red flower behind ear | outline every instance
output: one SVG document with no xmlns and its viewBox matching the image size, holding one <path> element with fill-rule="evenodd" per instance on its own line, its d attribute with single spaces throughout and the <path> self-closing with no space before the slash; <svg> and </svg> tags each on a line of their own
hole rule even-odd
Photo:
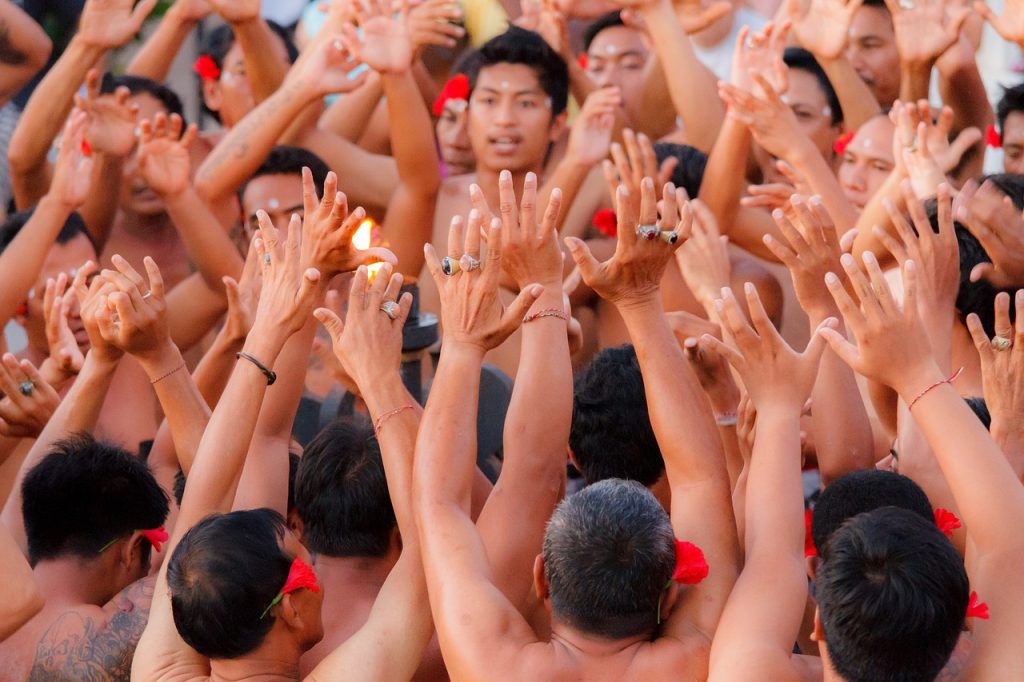
<svg viewBox="0 0 1024 682">
<path fill-rule="evenodd" d="M 581 53 L 578 58 L 578 64 L 582 69 L 586 70 L 588 65 L 588 55 L 585 53 Z"/>
<path fill-rule="evenodd" d="M 998 149 L 1002 147 L 1001 135 L 994 125 L 989 125 L 986 130 L 985 139 L 985 144 L 989 147 Z"/>
<path fill-rule="evenodd" d="M 805 542 L 804 551 L 805 557 L 817 556 L 817 552 L 815 547 L 811 530 L 812 524 L 812 511 L 808 509 L 809 510 L 805 510 Z"/>
<path fill-rule="evenodd" d="M 441 92 L 433 104 L 432 111 L 435 116 L 440 116 L 443 111 L 445 103 L 449 100 L 459 100 L 468 101 L 470 87 L 468 75 L 460 73 L 451 77 L 445 84 Z"/>
<path fill-rule="evenodd" d="M 969 599 L 969 603 L 967 608 L 966 617 L 971 618 L 976 618 L 986 620 L 989 618 L 989 610 L 988 605 L 984 602 L 979 601 L 979 597 L 975 591 L 971 591 Z"/>
<path fill-rule="evenodd" d="M 953 535 L 953 531 L 962 527 L 962 523 L 957 516 L 948 510 L 943 508 L 936 508 L 934 512 L 934 517 L 936 525 L 942 533 L 951 539 Z"/>
<path fill-rule="evenodd" d="M 207 55 L 200 55 L 193 64 L 193 71 L 204 81 L 216 81 L 220 79 L 221 74 L 221 70 L 211 56 Z"/>
<path fill-rule="evenodd" d="M 163 543 L 168 541 L 169 536 L 164 527 L 163 526 L 154 529 L 142 530 L 142 536 L 151 544 L 155 551 L 160 552 Z"/>
<path fill-rule="evenodd" d="M 617 221 L 615 213 L 612 209 L 601 209 L 595 213 L 592 219 L 592 224 L 602 235 L 613 238 L 617 236 Z"/>
<path fill-rule="evenodd" d="M 692 543 L 675 540 L 676 556 L 676 567 L 672 577 L 675 582 L 683 584 L 694 585 L 698 584 L 708 576 L 709 568 L 701 549 Z"/>
<path fill-rule="evenodd" d="M 851 131 L 843 134 L 834 142 L 833 149 L 838 156 L 844 156 L 847 147 L 854 137 L 855 133 Z"/>
<path fill-rule="evenodd" d="M 316 592 L 320 591 L 316 576 L 312 569 L 300 557 L 295 557 L 292 564 L 286 581 L 280 592 L 281 595 L 287 594 L 303 588 Z"/>
</svg>

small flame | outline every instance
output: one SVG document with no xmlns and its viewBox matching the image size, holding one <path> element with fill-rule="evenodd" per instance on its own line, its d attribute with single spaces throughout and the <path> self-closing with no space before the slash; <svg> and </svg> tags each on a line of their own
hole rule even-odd
<svg viewBox="0 0 1024 682">
<path fill-rule="evenodd" d="M 375 226 L 375 221 L 371 218 L 367 217 L 360 223 L 359 227 L 352 238 L 352 243 L 358 250 L 365 250 L 371 247 L 372 243 L 372 233 Z M 368 276 L 370 281 L 373 281 L 382 265 L 382 263 L 378 263 L 368 266 Z"/>
</svg>

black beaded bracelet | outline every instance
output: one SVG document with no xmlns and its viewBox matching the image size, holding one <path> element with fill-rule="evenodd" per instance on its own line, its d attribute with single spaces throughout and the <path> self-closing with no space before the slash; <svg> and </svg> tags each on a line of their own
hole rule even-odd
<svg viewBox="0 0 1024 682">
<path fill-rule="evenodd" d="M 275 383 L 277 377 L 276 373 L 271 370 L 256 358 L 244 352 L 236 352 L 236 359 L 240 358 L 245 359 L 254 364 L 267 378 L 267 385 L 269 386 Z"/>
</svg>

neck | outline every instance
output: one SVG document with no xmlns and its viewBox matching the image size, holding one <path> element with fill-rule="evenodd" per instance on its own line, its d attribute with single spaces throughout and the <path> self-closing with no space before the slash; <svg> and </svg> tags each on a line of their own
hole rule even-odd
<svg viewBox="0 0 1024 682">
<path fill-rule="evenodd" d="M 395 559 L 389 555 L 382 557 L 332 557 L 317 555 L 315 566 L 319 577 L 327 589 L 336 594 L 335 590 L 342 591 L 350 591 L 356 589 L 373 589 L 375 593 L 382 586 L 395 563 Z"/>
<path fill-rule="evenodd" d="M 553 618 L 551 639 L 552 643 L 560 644 L 575 655 L 581 658 L 604 658 L 614 656 L 643 644 L 651 641 L 651 632 L 620 639 L 610 639 L 581 632 Z"/>
<path fill-rule="evenodd" d="M 177 233 L 168 215 L 163 212 L 151 215 L 142 215 L 126 210 L 122 210 L 122 228 L 130 234 L 149 237 L 164 236 L 167 232 Z"/>
<path fill-rule="evenodd" d="M 40 588 L 40 592 L 46 596 L 47 605 L 58 605 L 63 606 L 88 604 L 102 606 L 111 600 L 118 590 L 111 587 L 109 578 L 113 568 L 101 559 L 86 561 L 76 557 L 56 560 L 39 562 L 33 569 L 34 576 Z"/>
<path fill-rule="evenodd" d="M 478 166 L 476 172 L 476 183 L 481 189 L 491 209 L 498 215 L 498 209 L 500 205 L 498 183 L 500 174 L 503 169 L 491 169 Z M 511 171 L 514 190 L 517 197 L 521 197 L 527 173 L 532 172 L 538 176 L 538 188 L 540 190 L 543 167 L 543 163 L 539 162 L 533 167 L 518 171 Z"/>
</svg>

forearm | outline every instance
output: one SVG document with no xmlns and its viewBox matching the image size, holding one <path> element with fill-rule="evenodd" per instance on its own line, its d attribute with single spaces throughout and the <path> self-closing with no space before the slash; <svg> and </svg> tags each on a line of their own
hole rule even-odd
<svg viewBox="0 0 1024 682">
<path fill-rule="evenodd" d="M 52 49 L 52 42 L 41 27 L 17 5 L 9 0 L 0 0 L 0 30 L 3 34 L 8 54 L 19 56 L 10 63 L 0 65 L 0 105 L 13 96 L 41 69 L 45 66 Z"/>
<path fill-rule="evenodd" d="M 216 336 L 213 343 L 194 370 L 193 378 L 198 390 L 207 404 L 212 407 L 216 406 L 227 384 L 235 364 L 235 353 L 241 351 L 246 337 L 230 338 L 225 327 Z"/>
<path fill-rule="evenodd" d="M 400 182 L 412 191 L 425 196 L 434 196 L 441 182 L 431 118 L 420 95 L 411 70 L 398 74 L 382 74 L 381 79 L 387 104 L 391 133 L 392 156 L 394 157 Z M 429 225 L 426 232 L 429 237 Z"/>
<path fill-rule="evenodd" d="M 921 63 L 908 63 L 901 60 L 900 69 L 901 76 L 899 98 L 903 102 L 915 102 L 922 99 L 927 100 L 929 96 L 931 73 L 933 62 Z"/>
<path fill-rule="evenodd" d="M 342 95 L 323 113 L 319 120 L 319 127 L 353 143 L 355 143 L 364 132 L 379 102 L 383 92 L 381 78 L 377 72 L 371 72 L 361 87 L 350 93 Z"/>
<path fill-rule="evenodd" d="M 417 432 L 423 410 L 403 384 L 399 373 L 395 372 L 390 375 L 380 377 L 370 385 L 359 387 L 375 426 L 380 426 L 377 435 L 389 490 L 399 529 L 403 539 L 403 553 L 411 548 L 406 540 L 414 541 L 413 550 L 418 552 L 418 536 L 412 509 L 412 492 L 413 458 Z"/>
<path fill-rule="evenodd" d="M 537 207 L 547 206 L 554 188 L 560 188 L 562 195 L 562 208 L 557 219 L 556 227 L 561 230 L 572 206 L 586 181 L 593 167 L 579 162 L 567 153 L 558 163 L 545 180 L 539 189 L 537 199 Z"/>
<path fill-rule="evenodd" d="M 764 410 L 759 407 L 756 432 L 747 483 L 745 503 L 746 510 L 744 544 L 748 560 L 755 555 L 766 558 L 770 554 L 785 556 L 802 554 L 804 539 L 802 478 L 800 468 L 799 410 L 786 408 Z"/>
<path fill-rule="evenodd" d="M 190 259 L 196 265 L 206 284 L 212 291 L 223 291 L 223 277 L 228 276 L 237 279 L 242 273 L 243 260 L 229 235 L 190 184 L 180 195 L 163 197 L 167 212 L 182 239 Z"/>
<path fill-rule="evenodd" d="M 890 174 L 881 187 L 869 201 L 860 214 L 855 225 L 857 231 L 852 252 L 855 258 L 859 260 L 865 251 L 872 251 L 882 265 L 891 262 L 891 256 L 885 246 L 873 233 L 873 227 L 877 225 L 895 237 L 893 227 L 884 204 L 886 199 L 893 202 L 900 210 L 905 210 L 900 185 L 907 175 L 897 167 Z"/>
<path fill-rule="evenodd" d="M 990 432 L 993 439 L 1005 455 L 1019 480 L 1024 478 L 1024 433 L 1019 428 L 1012 425 L 1010 420 L 993 416 Z"/>
<path fill-rule="evenodd" d="M 243 52 L 247 77 L 250 83 L 253 95 L 257 103 L 263 102 L 273 95 L 283 81 L 289 66 L 281 60 L 274 46 L 276 38 L 265 21 L 260 16 L 250 20 L 231 24 L 236 40 Z"/>
<path fill-rule="evenodd" d="M 859 76 L 848 60 L 843 55 L 834 59 L 824 60 L 819 57 L 818 60 L 835 91 L 843 114 L 843 122 L 847 131 L 855 131 L 864 123 L 881 113 L 881 108 L 870 89 Z"/>
<path fill-rule="evenodd" d="M 363 206 L 367 208 L 383 208 L 389 203 L 398 182 L 397 168 L 394 159 L 389 156 L 373 154 L 353 143 L 319 127 L 310 127 L 296 139 L 295 144 L 310 149 L 315 149 L 332 170 L 344 179 L 344 189 L 350 206 Z"/>
<path fill-rule="evenodd" d="M 168 325 L 173 342 L 185 353 L 204 338 L 223 315 L 228 306 L 222 285 L 216 289 L 208 288 L 200 273 L 193 273 L 173 288 L 167 295 L 167 313 Z"/>
<path fill-rule="evenodd" d="M 0 643 L 10 636 L 42 609 L 45 601 L 40 593 L 31 568 L 20 548 L 7 528 L 0 524 Z"/>
<path fill-rule="evenodd" d="M 826 349 L 820 364 L 818 375 L 812 394 L 812 430 L 823 487 L 847 473 L 872 468 L 874 464 L 874 440 L 867 414 L 853 371 L 830 350 Z"/>
<path fill-rule="evenodd" d="M 733 117 L 726 117 L 720 133 L 709 154 L 699 192 L 699 198 L 708 208 L 714 216 L 724 234 L 729 234 L 734 226 L 745 184 L 745 177 L 751 142 L 751 135 L 747 126 Z"/>
<path fill-rule="evenodd" d="M 127 67 L 127 74 L 144 77 L 159 82 L 166 80 L 172 64 L 197 22 L 193 20 L 187 20 L 181 17 L 181 12 L 177 10 L 181 3 L 175 3 L 168 10 L 154 32 L 137 53 Z"/>
<path fill-rule="evenodd" d="M 858 213 L 849 201 L 831 168 L 819 152 L 807 138 L 803 138 L 800 145 L 793 149 L 786 159 L 802 177 L 806 178 L 813 193 L 821 198 L 822 204 L 833 221 L 837 232 L 841 236 L 855 226 L 858 220 Z"/>
<path fill-rule="evenodd" d="M 717 93 L 717 85 L 715 77 L 697 58 L 671 4 L 665 0 L 645 6 L 641 12 L 653 42 L 661 65 L 671 65 L 665 76 L 676 112 L 682 120 L 689 144 L 703 151 L 709 151 L 713 146 L 723 123 L 724 111 Z"/>
<path fill-rule="evenodd" d="M 569 59 L 567 62 L 569 73 L 570 95 L 581 105 L 593 91 L 598 89 L 586 72 L 577 61 Z"/>
<path fill-rule="evenodd" d="M 79 212 L 99 252 L 103 250 L 119 208 L 119 202 L 110 199 L 119 196 L 122 182 L 123 158 L 99 153 L 94 167 L 90 191 L 84 204 L 80 207 Z"/>
<path fill-rule="evenodd" d="M 7 320 L 13 317 L 37 279 L 51 247 L 73 209 L 50 197 L 44 197 L 29 220 L 0 256 L 0 319 Z"/>
<path fill-rule="evenodd" d="M 938 61 L 939 88 L 942 101 L 952 109 L 954 114 L 953 131 L 961 131 L 973 126 L 984 132 L 995 120 L 977 64 L 972 53 L 968 53 L 969 59 L 963 62 L 948 64 L 943 60 Z M 957 169 L 957 176 L 963 178 L 973 178 L 982 175 L 984 158 L 984 142 L 978 142 L 964 154 L 964 160 Z"/>
</svg>

